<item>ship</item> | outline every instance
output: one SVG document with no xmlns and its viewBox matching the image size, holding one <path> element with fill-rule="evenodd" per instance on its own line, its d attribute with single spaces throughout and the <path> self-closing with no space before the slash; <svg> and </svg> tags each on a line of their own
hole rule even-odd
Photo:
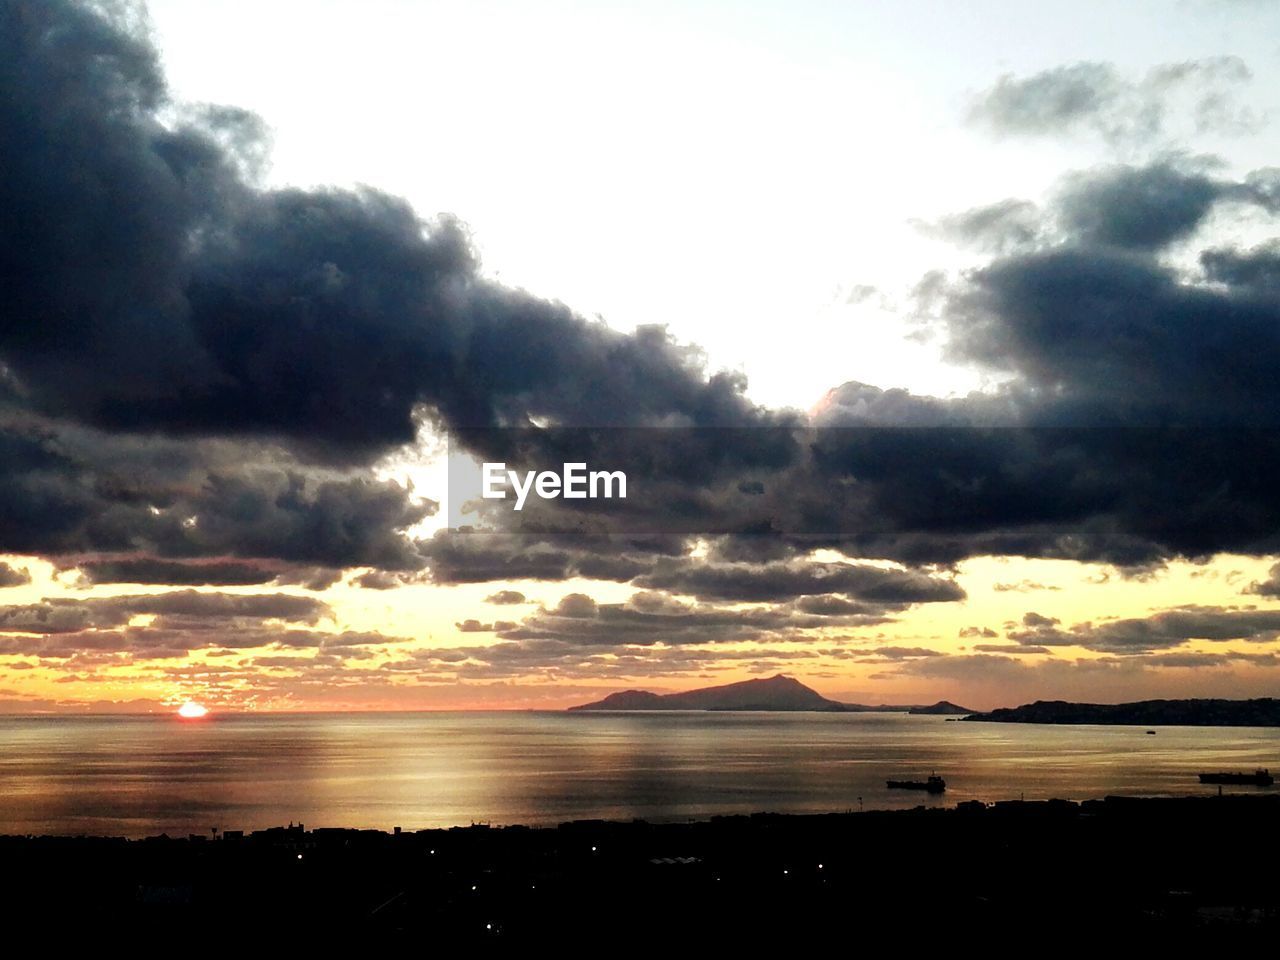
<svg viewBox="0 0 1280 960">
<path fill-rule="evenodd" d="M 1236 772 L 1199 773 L 1199 782 L 1206 784 L 1227 784 L 1265 786 L 1273 786 L 1274 780 L 1268 769 L 1259 768 L 1252 773 Z"/>
<path fill-rule="evenodd" d="M 888 789 L 898 789 L 919 790 L 934 794 L 944 792 L 946 787 L 944 779 L 933 773 L 925 781 L 903 780 L 886 780 Z"/>
</svg>

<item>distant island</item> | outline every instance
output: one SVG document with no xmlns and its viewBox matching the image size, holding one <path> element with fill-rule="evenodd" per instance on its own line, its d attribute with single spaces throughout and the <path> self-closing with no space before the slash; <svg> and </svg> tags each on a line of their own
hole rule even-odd
<svg viewBox="0 0 1280 960">
<path fill-rule="evenodd" d="M 1116 704 L 1073 703 L 1064 701 L 1040 701 L 1012 708 L 1002 708 L 983 713 L 972 713 L 963 719 L 970 721 L 1017 723 L 1167 726 L 1280 726 L 1280 700 L 1271 697 L 1245 700 L 1205 699 L 1171 700 L 1153 700 Z"/>
<path fill-rule="evenodd" d="M 669 694 L 660 694 L 639 690 L 620 691 L 595 702 L 570 707 L 568 711 L 654 711 L 659 710 L 841 712 L 893 712 L 919 714 L 944 714 L 963 715 L 972 712 L 946 700 L 930 705 L 882 705 L 876 706 L 846 703 L 829 699 L 795 679 L 780 674 L 766 679 L 757 679 Z"/>
</svg>

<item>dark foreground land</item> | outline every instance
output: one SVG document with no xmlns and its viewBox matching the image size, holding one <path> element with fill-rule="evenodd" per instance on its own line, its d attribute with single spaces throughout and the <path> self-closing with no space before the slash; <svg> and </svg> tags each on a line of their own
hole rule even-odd
<svg viewBox="0 0 1280 960">
<path fill-rule="evenodd" d="M 478 827 L 396 834 L 368 831 L 280 828 L 239 836 L 179 839 L 1 838 L 2 909 L 12 925 L 53 932 L 113 931 L 117 935 L 173 935 L 177 944 L 230 939 L 249 945 L 264 933 L 299 941 L 345 939 L 436 947 L 492 942 L 591 945 L 599 954 L 630 956 L 637 946 L 790 945 L 789 954 L 885 935 L 907 952 L 934 951 L 977 937 L 1026 937 L 1028 951 L 1069 936 L 1202 936 L 1219 945 L 1250 936 L 1269 943 L 1280 922 L 1280 885 L 1276 871 L 1280 795 L 1220 797 L 972 804 L 951 809 L 799 816 L 758 815 L 684 824 L 579 822 L 548 829 Z"/>
</svg>

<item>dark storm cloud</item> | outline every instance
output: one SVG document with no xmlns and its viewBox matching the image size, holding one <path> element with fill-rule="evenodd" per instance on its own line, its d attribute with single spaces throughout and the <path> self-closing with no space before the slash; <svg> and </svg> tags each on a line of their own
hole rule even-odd
<svg viewBox="0 0 1280 960">
<path fill-rule="evenodd" d="M 815 616 L 823 616 L 838 617 L 848 615 L 874 615 L 883 611 L 875 605 L 851 600 L 843 596 L 829 595 L 805 595 L 795 601 L 795 608 L 801 612 Z"/>
<path fill-rule="evenodd" d="M 1143 169 L 1121 168 L 1104 176 L 1088 176 L 1076 181 L 1060 201 L 1061 213 L 1070 233 L 1085 243 L 1143 249 L 1157 248 L 1192 232 L 1204 219 L 1223 194 L 1223 186 L 1203 174 L 1186 174 L 1164 165 Z"/>
<path fill-rule="evenodd" d="M 111 435 L 29 417 L 0 419 L 0 470 L 0 549 L 37 554 L 76 554 L 74 561 L 92 564 L 94 553 L 113 554 L 99 559 L 117 564 L 132 559 L 131 567 L 102 571 L 110 578 L 122 569 L 135 578 L 148 576 L 146 564 L 202 558 L 229 561 L 272 561 L 252 565 L 275 570 L 277 582 L 316 585 L 337 580 L 335 568 L 370 565 L 391 569 L 417 569 L 424 563 L 406 530 L 435 512 L 435 503 L 417 497 L 403 484 L 303 465 L 277 450 L 252 444 Z M 202 571 L 173 568 L 176 584 L 220 581 L 198 579 Z M 153 578 L 133 582 L 164 582 Z"/>
<path fill-rule="evenodd" d="M 1057 214 L 1067 235 L 1083 244 L 1144 250 L 1157 249 L 1193 233 L 1219 203 L 1230 202 L 1258 206 L 1270 213 L 1278 212 L 1274 170 L 1257 171 L 1241 182 L 1217 179 L 1199 171 L 1182 169 L 1170 162 L 1159 162 L 1141 167 L 1122 166 L 1071 177 L 1057 203 Z"/>
<path fill-rule="evenodd" d="M 1274 640 L 1280 632 L 1280 610 L 1234 610 L 1212 607 L 1204 607 L 1164 611 L 1147 618 L 1112 621 L 1089 628 L 1076 628 L 1083 636 L 1089 649 L 1117 652 L 1159 649 L 1178 646 L 1188 641 L 1197 639 L 1218 642 L 1233 640 L 1268 642 Z"/>
<path fill-rule="evenodd" d="M 1156 251 L 1192 235 L 1214 211 L 1234 204 L 1241 209 L 1252 207 L 1273 214 L 1280 210 L 1280 177 L 1275 169 L 1256 170 L 1240 181 L 1213 176 L 1208 171 L 1209 161 L 1173 157 L 1140 165 L 1117 165 L 1066 175 L 1049 204 L 1041 208 L 1026 200 L 1011 198 L 949 216 L 923 227 L 927 231 L 989 253 L 1005 255 L 1049 245 L 1054 239 L 1087 248 L 1110 247 L 1139 251 Z M 1208 260 L 1205 266 L 1234 283 L 1250 274 L 1266 274 L 1269 259 L 1264 250 L 1256 260 L 1237 262 L 1228 254 Z M 936 291 L 937 299 L 945 299 L 945 289 Z"/>
<path fill-rule="evenodd" d="M 634 581 L 638 586 L 707 599 L 753 602 L 771 601 L 823 594 L 841 594 L 849 598 L 890 606 L 916 603 L 953 601 L 965 598 L 964 591 L 954 582 L 911 571 L 888 570 L 874 566 L 830 563 L 774 563 L 761 566 L 666 562 Z"/>
<path fill-rule="evenodd" d="M 464 231 L 450 222 L 425 223 L 402 201 L 371 190 L 264 190 L 245 178 L 260 151 L 253 120 L 233 110 L 174 111 L 152 46 L 88 5 L 61 0 L 6 0 L 0 7 L 0 168 L 0 217 L 7 226 L 0 241 L 0 353 L 25 401 L 44 411 L 114 430 L 273 437 L 333 462 L 356 462 L 413 440 L 422 414 L 452 425 L 524 424 L 531 417 L 601 424 L 668 422 L 747 424 L 757 419 L 738 374 L 703 375 L 700 356 L 654 326 L 623 336 L 557 305 L 480 280 Z"/>
<path fill-rule="evenodd" d="M 1143 618 L 1128 618 L 1097 623 L 1088 622 L 1076 624 L 1068 629 L 1061 628 L 1056 620 L 1029 613 L 1022 620 L 1027 629 L 1009 631 L 1009 639 L 1023 645 L 1048 647 L 1077 646 L 1096 651 L 1119 654 L 1136 654 L 1179 647 L 1193 640 L 1220 642 L 1236 640 L 1259 643 L 1270 642 L 1280 636 L 1280 610 L 1242 609 L 1202 606 L 1164 610 Z"/>
<path fill-rule="evenodd" d="M 241 586 L 267 584 L 278 586 L 300 586 L 310 590 L 323 591 L 341 579 L 341 571 L 332 568 L 283 566 L 278 562 L 247 562 L 228 560 L 198 561 L 176 561 L 144 556 L 85 560 L 75 564 L 84 585 L 123 583 L 187 586 Z"/>
<path fill-rule="evenodd" d="M 79 564 L 78 568 L 86 581 L 93 584 L 120 583 L 221 586 L 262 584 L 271 582 L 276 576 L 275 572 L 250 563 L 235 562 L 189 563 L 148 558 L 93 560 Z"/>
<path fill-rule="evenodd" d="M 889 621 L 883 609 L 811 615 L 797 605 L 780 604 L 742 608 L 709 603 L 684 603 L 664 593 L 650 591 L 635 594 L 624 603 L 600 603 L 585 594 L 567 594 L 553 609 L 542 608 L 526 617 L 520 624 L 496 632 L 501 639 L 512 641 L 554 641 L 604 649 L 632 646 L 646 647 L 658 644 L 671 647 L 694 644 L 812 640 L 816 635 L 811 632 L 832 627 L 874 626 Z"/>
<path fill-rule="evenodd" d="M 0 630 L 12 632 L 59 633 L 92 628 L 106 628 L 124 625 L 136 616 L 147 615 L 168 621 L 187 620 L 211 623 L 239 618 L 284 620 L 312 624 L 331 615 L 329 607 L 316 599 L 285 594 L 243 594 L 205 593 L 192 590 L 182 590 L 163 593 L 77 599 L 71 598 L 46 598 L 36 603 L 0 607 Z"/>
<path fill-rule="evenodd" d="M 21 586 L 31 582 L 31 577 L 27 568 L 23 567 L 19 568 L 7 563 L 0 562 L 0 588 Z"/>
<path fill-rule="evenodd" d="M 1280 241 L 1271 241 L 1247 251 L 1224 249 L 1207 250 L 1201 254 L 1200 261 L 1208 278 L 1231 287 L 1275 296 L 1280 293 Z"/>
<path fill-rule="evenodd" d="M 1127 419 L 1147 412 L 1146 423 L 1275 424 L 1280 421 L 1280 385 L 1272 374 L 1280 352 L 1280 300 L 1233 288 L 1219 289 L 1190 285 L 1173 269 L 1122 252 L 1068 247 L 1002 259 L 973 274 L 971 286 L 954 305 L 951 318 L 952 356 L 1018 375 L 1028 385 L 1060 394 L 1059 408 L 1069 413 L 1068 402 Z"/>
<path fill-rule="evenodd" d="M 1113 563 L 1132 568 L 1177 556 L 1205 557 L 1224 550 L 1269 554 L 1280 548 L 1280 499 L 1269 479 L 1280 465 L 1280 389 L 1272 372 L 1280 365 L 1280 299 L 1270 281 L 1271 247 L 1240 253 L 1218 248 L 1201 258 L 1210 283 L 1157 260 L 1155 248 L 1194 229 L 1214 210 L 1236 203 L 1276 212 L 1276 172 L 1267 169 L 1232 182 L 1158 163 L 1139 168 L 1112 168 L 1075 178 L 1046 212 L 1059 239 L 1004 254 L 939 293 L 951 356 L 1008 378 L 997 392 L 944 400 L 852 383 L 830 392 L 815 417 L 820 430 L 815 439 L 815 505 L 825 493 L 829 531 L 859 531 L 826 543 L 850 556 L 887 556 L 910 563 L 951 563 L 976 554 L 1037 556 Z"/>
<path fill-rule="evenodd" d="M 399 575 L 380 570 L 371 570 L 354 578 L 351 582 L 354 586 L 364 589 L 381 590 L 388 590 L 395 589 L 403 585 L 403 580 Z"/>
<path fill-rule="evenodd" d="M 1238 104 L 1233 94 L 1252 76 L 1241 59 L 1227 56 L 1157 66 L 1140 79 L 1128 78 L 1109 63 L 1084 62 L 1058 67 L 1020 78 L 1007 73 L 975 99 L 969 114 L 970 121 L 1001 135 L 1048 135 L 1089 131 L 1111 142 L 1144 142 L 1164 134 L 1174 113 L 1191 115 L 1193 132 L 1241 133 L 1256 128 L 1258 121 L 1248 109 Z"/>
<path fill-rule="evenodd" d="M 683 556 L 689 546 L 686 538 L 662 535 L 648 536 L 579 536 L 559 534 L 511 533 L 490 533 L 461 530 L 441 530 L 420 547 L 429 565 L 431 582 L 442 584 L 526 580 L 560 581 L 574 576 L 625 583 L 652 569 L 658 558 Z"/>
<path fill-rule="evenodd" d="M 1280 550 L 1279 442 L 1267 431 L 1280 421 L 1280 321 L 1269 248 L 1205 253 L 1202 278 L 1160 263 L 1158 253 L 1236 202 L 1275 211 L 1280 178 L 1264 170 L 1238 182 L 1167 162 L 1092 172 L 1074 180 L 1042 211 L 1016 200 L 953 217 L 952 230 L 996 253 L 996 260 L 953 283 L 933 273 L 917 297 L 949 332 L 952 357 L 1008 379 L 996 393 L 946 400 L 849 383 L 829 394 L 812 424 L 750 404 L 740 374 L 706 375 L 700 355 L 653 326 L 626 335 L 480 277 L 464 230 L 452 221 L 424 222 L 403 202 L 371 190 L 266 190 L 253 179 L 266 150 L 256 119 L 231 109 L 188 110 L 170 101 L 150 45 L 87 7 L 63 1 L 0 0 L 0 223 L 0 551 L 73 557 L 90 580 L 329 585 L 353 567 L 360 587 L 591 578 L 719 600 L 791 602 L 785 611 L 665 613 L 602 605 L 588 618 L 543 611 L 516 630 L 630 629 L 653 644 L 646 615 L 692 639 L 700 616 L 717 635 L 766 634 L 965 596 L 952 580 L 919 572 L 808 562 L 816 548 L 916 565 L 948 565 L 978 554 L 1054 557 L 1135 565 L 1182 555 Z M 508 446 L 514 462 L 558 451 L 549 430 L 463 433 L 455 428 L 537 423 L 611 426 L 587 437 L 599 462 L 635 457 L 655 483 L 648 494 L 589 508 L 532 508 L 520 533 L 443 531 L 419 543 L 410 531 L 435 509 L 402 484 L 371 479 L 369 463 L 413 440 L 422 422 L 446 425 L 484 454 Z M 1010 129 L 1160 127 L 1171 91 L 1204 97 L 1245 77 L 1237 60 L 1165 66 L 1138 83 L 1092 64 L 999 83 L 978 112 Z M 649 535 L 576 537 L 553 533 L 566 518 L 570 529 Z M 693 535 L 706 535 L 706 557 L 692 557 Z M 1161 434 L 1150 427 L 1190 427 L 1196 434 Z"/>
</svg>

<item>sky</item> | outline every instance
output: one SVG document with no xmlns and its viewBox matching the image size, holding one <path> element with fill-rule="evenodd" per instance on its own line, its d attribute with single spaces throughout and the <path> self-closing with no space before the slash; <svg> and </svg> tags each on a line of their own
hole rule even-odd
<svg viewBox="0 0 1280 960">
<path fill-rule="evenodd" d="M 1280 677 L 1280 498 L 1274 483 L 1280 349 L 1280 169 L 1276 169 L 1280 5 L 1259 0 L 1146 3 L 437 3 L 408 0 L 152 0 L 151 4 L 0 0 L 0 223 L 0 711 L 164 710 L 193 699 L 219 710 L 558 708 L 625 688 L 675 690 L 785 672 L 836 698 L 872 703 L 954 701 L 981 708 L 1044 699 L 1275 695 Z M 534 427 L 524 452 L 539 466 L 579 427 L 618 428 L 572 438 L 591 456 L 640 472 L 631 500 L 578 511 L 546 503 L 534 531 L 508 511 L 483 516 L 486 533 L 459 528 L 443 448 L 480 459 Z"/>
</svg>

